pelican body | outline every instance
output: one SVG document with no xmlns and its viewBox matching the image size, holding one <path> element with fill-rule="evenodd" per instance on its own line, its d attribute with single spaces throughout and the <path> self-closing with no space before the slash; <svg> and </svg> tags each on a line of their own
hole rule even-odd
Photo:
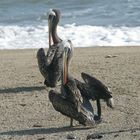
<svg viewBox="0 0 140 140">
<path fill-rule="evenodd" d="M 49 94 L 49 98 L 53 105 L 53 106 L 57 112 L 58 111 L 64 115 L 70 117 L 70 126 L 73 126 L 73 119 L 77 120 L 80 123 L 84 125 L 91 125 L 93 126 L 95 124 L 93 110 L 92 106 L 87 98 L 82 97 L 82 96 L 78 88 L 77 87 L 75 80 L 72 76 L 69 75 L 68 70 L 68 66 L 70 62 L 70 60 L 72 56 L 72 43 L 69 47 L 65 47 L 64 49 L 63 58 L 63 68 L 62 75 L 61 94 L 54 91 L 50 91 Z"/>
<path fill-rule="evenodd" d="M 96 121 L 100 120 L 101 114 L 101 110 L 100 99 L 102 99 L 106 100 L 108 106 L 112 107 L 113 106 L 113 102 L 112 97 L 109 92 L 107 87 L 101 82 L 95 78 L 90 76 L 90 75 L 83 73 L 82 74 L 82 78 L 84 79 L 85 83 L 81 82 L 69 75 L 68 68 L 72 55 L 73 52 L 72 45 L 71 41 L 69 40 L 66 42 L 62 41 L 58 36 L 56 30 L 57 26 L 60 16 L 60 12 L 54 9 L 50 12 L 49 17 L 49 46 L 50 46 L 46 57 L 43 51 L 45 50 L 41 49 L 40 49 L 38 53 L 38 62 L 40 71 L 44 77 L 46 86 L 54 87 L 58 81 L 59 80 L 61 79 L 62 83 L 61 84 L 61 93 L 55 92 L 57 91 L 51 90 L 49 93 L 49 99 L 51 102 L 56 111 L 58 111 L 64 115 L 65 115 L 71 118 L 70 122 L 70 126 L 74 125 L 73 124 L 73 119 L 77 120 L 80 123 L 84 125 L 94 125 Z M 98 117 L 95 116 L 93 108 L 89 100 L 92 100 L 96 100 L 97 104 L 98 113 Z M 53 41 L 53 45 L 52 43 L 51 41 Z"/>
<path fill-rule="evenodd" d="M 45 79 L 44 84 L 48 87 L 55 87 L 60 79 L 61 79 L 62 67 L 62 63 L 63 59 L 62 57 L 63 47 L 60 42 L 60 44 L 56 46 L 51 46 L 51 49 L 50 47 L 46 56 L 45 53 L 45 52 L 43 48 L 40 48 L 37 53 L 38 62 L 38 66 L 41 73 Z"/>
<path fill-rule="evenodd" d="M 48 87 L 55 87 L 57 84 L 61 79 L 63 58 L 63 50 L 65 46 L 69 42 L 65 41 L 64 41 L 58 37 L 57 32 L 57 26 L 59 22 L 60 18 L 60 11 L 55 9 L 51 9 L 48 14 L 48 24 L 49 30 L 48 28 L 49 34 L 49 48 L 47 52 L 47 55 L 45 55 L 45 52 L 43 48 L 40 48 L 37 53 L 38 65 L 39 69 L 41 73 L 45 79 L 44 84 Z"/>
</svg>

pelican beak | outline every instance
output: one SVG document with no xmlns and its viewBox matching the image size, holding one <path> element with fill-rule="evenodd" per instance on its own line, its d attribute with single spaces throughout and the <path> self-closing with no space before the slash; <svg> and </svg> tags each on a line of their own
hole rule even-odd
<svg viewBox="0 0 140 140">
<path fill-rule="evenodd" d="M 50 29 L 51 24 L 49 20 L 48 21 L 48 27 L 49 39 L 49 48 L 51 45 L 51 30 L 50 32 L 51 27 Z"/>
<path fill-rule="evenodd" d="M 52 28 L 53 20 L 55 16 L 54 10 L 53 12 L 51 8 L 48 14 L 48 26 L 49 40 L 49 48 L 52 44 Z"/>
<path fill-rule="evenodd" d="M 48 19 L 48 27 L 49 39 L 49 48 L 52 44 L 52 22 L 53 18 L 51 16 L 51 19 Z"/>
<path fill-rule="evenodd" d="M 67 83 L 68 73 L 68 55 L 67 57 L 68 53 L 68 49 L 66 48 L 64 48 L 63 57 L 63 84 L 66 84 Z"/>
</svg>

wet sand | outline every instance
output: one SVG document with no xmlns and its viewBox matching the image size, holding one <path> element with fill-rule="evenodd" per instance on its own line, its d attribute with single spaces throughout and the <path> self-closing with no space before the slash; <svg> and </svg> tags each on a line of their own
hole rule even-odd
<svg viewBox="0 0 140 140">
<path fill-rule="evenodd" d="M 82 126 L 75 122 L 75 128 L 69 128 L 69 118 L 62 115 L 54 110 L 48 98 L 48 93 L 50 89 L 43 85 L 44 80 L 38 69 L 36 55 L 37 50 L 0 50 L 0 140 L 6 139 L 19 140 L 56 140 L 60 139 L 63 140 L 67 139 L 67 135 L 71 134 L 75 136 L 77 140 L 85 140 L 89 134 L 99 134 L 103 136 L 102 140 L 140 140 L 140 47 L 115 47 L 113 48 L 109 47 L 101 48 L 76 48 L 74 54 L 71 64 L 70 69 L 70 73 L 75 77 L 81 80 L 80 73 L 85 72 L 95 76 L 97 78 L 104 82 L 111 89 L 115 104 L 115 108 L 113 110 L 107 107 L 103 101 L 102 104 L 102 116 L 103 120 L 102 123 L 96 125 L 92 128 Z M 55 90 L 59 90 L 59 85 Z M 95 103 L 93 103 L 93 104 L 95 108 Z"/>
</svg>

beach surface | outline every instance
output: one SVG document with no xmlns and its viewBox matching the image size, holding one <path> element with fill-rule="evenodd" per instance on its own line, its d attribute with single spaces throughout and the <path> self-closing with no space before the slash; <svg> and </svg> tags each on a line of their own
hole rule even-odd
<svg viewBox="0 0 140 140">
<path fill-rule="evenodd" d="M 69 118 L 66 117 L 55 111 L 48 98 L 48 93 L 51 89 L 44 86 L 43 84 L 44 80 L 38 69 L 36 56 L 37 50 L 33 49 L 27 50 L 0 50 L 0 140 L 66 140 L 70 135 L 76 137 L 76 140 L 86 140 L 92 133 L 95 136 L 101 136 L 103 140 L 140 140 L 140 47 L 95 47 L 91 48 L 75 48 L 74 53 L 70 67 L 70 74 L 82 81 L 80 74 L 84 72 L 94 76 L 99 79 L 111 89 L 113 98 L 114 98 L 115 108 L 113 109 L 108 108 L 102 100 L 102 115 L 103 121 L 99 124 L 97 124 L 91 128 L 80 125 L 75 121 L 75 127 L 69 129 Z M 59 85 L 55 90 L 59 91 L 60 87 Z M 92 106 L 96 107 L 94 102 Z"/>
</svg>

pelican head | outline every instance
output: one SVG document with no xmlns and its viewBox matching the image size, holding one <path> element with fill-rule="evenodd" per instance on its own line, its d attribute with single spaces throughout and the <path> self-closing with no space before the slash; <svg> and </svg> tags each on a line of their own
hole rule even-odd
<svg viewBox="0 0 140 140">
<path fill-rule="evenodd" d="M 69 39 L 67 45 L 65 45 L 63 55 L 63 81 L 62 79 L 64 85 L 65 83 L 66 85 L 68 78 L 68 67 L 73 54 L 73 49 L 72 44 L 70 40 Z"/>
<path fill-rule="evenodd" d="M 52 42 L 52 38 L 53 40 L 54 41 L 53 37 L 52 36 L 54 35 L 52 34 L 57 34 L 53 32 L 55 31 L 53 30 L 56 30 L 56 27 L 59 21 L 60 17 L 60 11 L 56 9 L 50 9 L 48 13 L 48 25 L 49 39 L 49 48 L 52 44 L 51 40 Z"/>
</svg>

